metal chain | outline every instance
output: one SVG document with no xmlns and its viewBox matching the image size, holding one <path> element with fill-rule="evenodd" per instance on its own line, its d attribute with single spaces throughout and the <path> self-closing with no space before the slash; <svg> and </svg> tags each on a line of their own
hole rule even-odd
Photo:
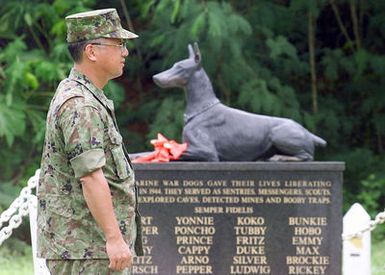
<svg viewBox="0 0 385 275">
<path fill-rule="evenodd" d="M 343 241 L 352 240 L 350 239 L 358 238 L 362 238 L 363 234 L 369 231 L 373 231 L 376 227 L 376 226 L 385 222 L 385 209 L 384 211 L 377 214 L 374 220 L 370 221 L 370 222 L 369 226 L 356 232 L 357 233 L 347 234 L 343 234 L 342 237 Z"/>
<path fill-rule="evenodd" d="M 0 217 L 0 247 L 3 242 L 11 236 L 13 229 L 19 227 L 22 221 L 22 218 L 28 214 L 29 210 L 29 205 L 32 201 L 31 198 L 35 195 L 32 195 L 32 189 L 36 188 L 40 171 L 40 169 L 35 171 L 35 175 L 28 180 L 27 186 L 22 189 L 19 196 L 13 201 L 9 208 L 2 213 Z M 4 223 L 8 222 L 8 226 L 1 228 Z"/>
</svg>

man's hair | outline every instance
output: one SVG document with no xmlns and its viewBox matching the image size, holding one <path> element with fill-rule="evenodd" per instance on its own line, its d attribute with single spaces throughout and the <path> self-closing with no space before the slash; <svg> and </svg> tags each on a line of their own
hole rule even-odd
<svg viewBox="0 0 385 275">
<path fill-rule="evenodd" d="M 86 45 L 90 43 L 90 41 L 82 41 L 78 42 L 68 43 L 68 49 L 74 62 L 77 63 L 79 63 L 82 59 L 82 55 Z"/>
</svg>

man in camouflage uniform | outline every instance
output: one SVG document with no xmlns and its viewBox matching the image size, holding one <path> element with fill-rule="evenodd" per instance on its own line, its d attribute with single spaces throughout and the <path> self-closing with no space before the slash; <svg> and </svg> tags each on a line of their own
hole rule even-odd
<svg viewBox="0 0 385 275">
<path fill-rule="evenodd" d="M 113 102 L 106 97 L 102 90 L 109 80 L 122 75 L 125 57 L 129 55 L 124 42 L 137 37 L 137 35 L 121 28 L 120 20 L 115 9 L 105 9 L 76 14 L 66 17 L 68 47 L 75 63 L 68 77 L 60 83 L 50 105 L 47 117 L 46 132 L 41 165 L 41 171 L 38 192 L 38 256 L 47 259 L 47 265 L 52 274 L 116 274 L 129 274 L 135 252 L 134 245 L 140 243 L 137 239 L 137 227 L 135 222 L 136 210 L 136 192 L 134 184 L 134 173 L 115 120 Z"/>
</svg>

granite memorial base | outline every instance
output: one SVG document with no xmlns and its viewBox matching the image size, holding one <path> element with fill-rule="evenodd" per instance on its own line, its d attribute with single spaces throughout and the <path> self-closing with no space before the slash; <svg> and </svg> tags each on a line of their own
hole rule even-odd
<svg viewBox="0 0 385 275">
<path fill-rule="evenodd" d="M 296 162 L 292 163 L 246 162 L 174 162 L 157 164 L 135 164 L 136 182 L 139 188 L 140 211 L 143 217 L 143 236 L 145 256 L 134 258 L 134 274 L 158 274 L 162 275 L 185 274 L 214 274 L 218 275 L 237 274 L 271 274 L 275 275 L 300 274 L 318 274 L 337 275 L 341 274 L 342 193 L 342 175 L 344 168 L 344 162 Z"/>
</svg>

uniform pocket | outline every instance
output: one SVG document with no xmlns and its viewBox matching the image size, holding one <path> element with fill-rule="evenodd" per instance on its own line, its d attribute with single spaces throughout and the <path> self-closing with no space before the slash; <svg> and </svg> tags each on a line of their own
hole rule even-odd
<svg viewBox="0 0 385 275">
<path fill-rule="evenodd" d="M 118 145 L 118 146 L 111 148 L 111 151 L 114 162 L 115 162 L 117 174 L 120 179 L 124 179 L 128 177 L 129 176 L 128 163 L 125 157 L 123 150 L 122 145 Z"/>
<path fill-rule="evenodd" d="M 108 130 L 108 134 L 111 142 L 111 146 L 110 148 L 112 157 L 115 164 L 116 171 L 117 175 L 120 179 L 125 179 L 129 177 L 130 175 L 130 169 L 129 164 L 125 156 L 122 145 L 122 138 L 119 132 L 117 132 L 115 128 L 109 128 Z"/>
<path fill-rule="evenodd" d="M 112 144 L 117 145 L 121 145 L 122 143 L 122 137 L 118 131 L 114 128 L 109 128 L 108 131 L 108 135 Z"/>
</svg>

